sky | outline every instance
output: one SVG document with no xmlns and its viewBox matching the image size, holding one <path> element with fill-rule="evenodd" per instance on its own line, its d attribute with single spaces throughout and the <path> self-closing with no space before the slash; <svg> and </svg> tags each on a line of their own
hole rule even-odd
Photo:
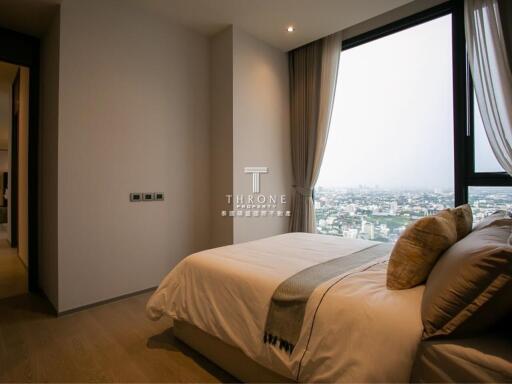
<svg viewBox="0 0 512 384">
<path fill-rule="evenodd" d="M 360 46 L 342 51 L 341 55 L 336 93 L 329 137 L 317 186 L 332 187 L 355 187 L 362 185 L 386 188 L 435 189 L 453 189 L 454 172 L 453 143 L 451 15 L 448 15 Z"/>
<path fill-rule="evenodd" d="M 474 120 L 474 130 L 475 152 L 475 172 L 504 172 L 504 170 L 498 162 L 493 153 L 486 135 L 476 99 L 474 95 L 474 111 L 475 115 Z"/>
</svg>

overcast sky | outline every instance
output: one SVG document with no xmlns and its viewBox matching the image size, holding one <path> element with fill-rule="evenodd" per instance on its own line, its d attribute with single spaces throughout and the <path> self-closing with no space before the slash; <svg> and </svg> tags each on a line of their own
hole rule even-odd
<svg viewBox="0 0 512 384">
<path fill-rule="evenodd" d="M 453 188 L 453 146 L 451 16 L 447 16 L 342 52 L 334 108 L 328 142 L 320 175 L 317 186 L 355 187 L 361 184 L 371 186 L 377 185 L 384 188 Z"/>
<path fill-rule="evenodd" d="M 475 96 L 474 101 L 475 118 L 474 129 L 475 151 L 475 172 L 504 172 L 504 169 L 500 166 L 493 153 L 487 138 L 485 132 L 478 108 L 478 105 Z"/>
</svg>

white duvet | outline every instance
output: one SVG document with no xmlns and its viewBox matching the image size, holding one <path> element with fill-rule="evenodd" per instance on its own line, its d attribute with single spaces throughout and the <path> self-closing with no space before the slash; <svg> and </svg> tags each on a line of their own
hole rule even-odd
<svg viewBox="0 0 512 384">
<path fill-rule="evenodd" d="M 148 316 L 156 320 L 163 315 L 190 323 L 229 344 L 238 347 L 248 356 L 263 366 L 286 377 L 303 382 L 407 382 L 409 378 L 415 354 L 422 332 L 420 309 L 423 286 L 401 291 L 388 290 L 385 285 L 387 264 L 383 261 L 371 267 L 363 267 L 338 282 L 322 297 L 330 283 L 326 282 L 317 288 L 309 299 L 300 338 L 291 356 L 275 347 L 263 343 L 263 332 L 270 300 L 274 291 L 281 282 L 304 268 L 363 249 L 373 242 L 362 240 L 352 240 L 331 236 L 300 233 L 290 233 L 260 240 L 203 251 L 187 257 L 168 274 L 147 303 Z"/>
</svg>

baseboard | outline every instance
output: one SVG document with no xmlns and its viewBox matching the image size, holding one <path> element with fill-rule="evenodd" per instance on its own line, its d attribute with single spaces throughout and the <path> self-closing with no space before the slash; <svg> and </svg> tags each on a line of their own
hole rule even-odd
<svg viewBox="0 0 512 384">
<path fill-rule="evenodd" d="M 57 311 L 57 316 L 62 316 L 77 312 L 94 307 L 114 302 L 122 300 L 127 298 L 145 293 L 156 290 L 157 286 L 152 287 L 148 288 L 138 291 L 137 291 L 112 298 L 89 304 L 70 309 L 63 311 Z"/>
</svg>

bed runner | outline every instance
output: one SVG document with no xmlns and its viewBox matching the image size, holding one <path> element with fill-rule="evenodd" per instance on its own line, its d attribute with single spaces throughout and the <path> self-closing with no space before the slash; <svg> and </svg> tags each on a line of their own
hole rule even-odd
<svg viewBox="0 0 512 384">
<path fill-rule="evenodd" d="M 381 262 L 383 258 L 389 255 L 392 245 L 390 244 L 378 243 L 350 254 L 335 258 L 330 260 L 307 268 L 299 272 L 282 282 L 273 293 L 266 321 L 264 336 L 264 342 L 276 346 L 291 354 L 299 338 L 304 319 L 306 306 L 310 296 L 319 285 L 339 276 L 330 286 L 335 284 L 351 273 L 370 267 Z"/>
</svg>

